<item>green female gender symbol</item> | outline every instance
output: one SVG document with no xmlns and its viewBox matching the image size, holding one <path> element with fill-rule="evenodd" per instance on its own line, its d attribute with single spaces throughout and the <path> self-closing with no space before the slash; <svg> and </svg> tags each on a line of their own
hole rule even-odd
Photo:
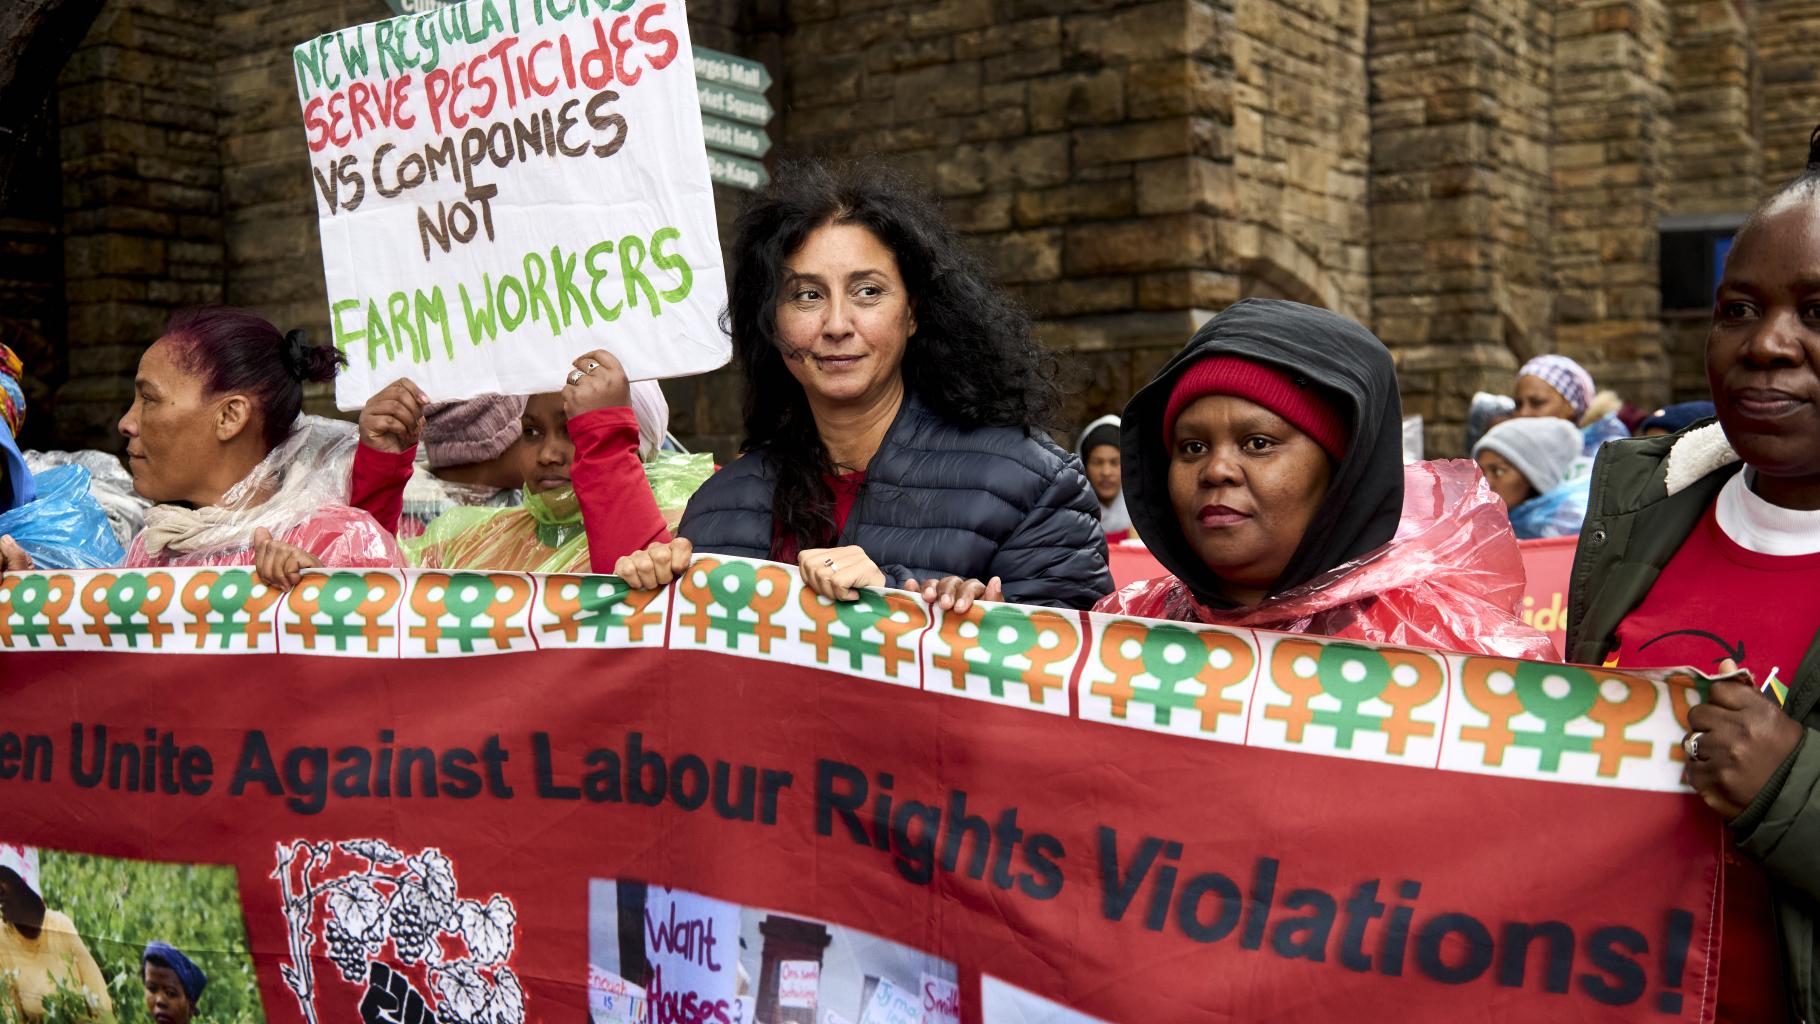
<svg viewBox="0 0 1820 1024">
<path fill-rule="evenodd" d="M 243 632 L 250 620 L 242 623 L 240 614 L 251 597 L 252 583 L 251 575 L 243 570 L 230 570 L 220 574 L 210 588 L 207 597 L 209 608 L 221 617 L 219 627 L 211 626 L 211 630 L 218 638 L 220 647 L 226 650 L 234 633 Z"/>
<path fill-rule="evenodd" d="M 459 625 L 443 627 L 441 631 L 444 636 L 459 643 L 463 651 L 472 651 L 475 642 L 489 637 L 489 628 L 481 622 L 482 617 L 496 602 L 499 586 L 491 576 L 475 573 L 458 573 L 451 576 L 445 591 L 444 604 L 447 612 L 459 620 Z"/>
<path fill-rule="evenodd" d="M 845 636 L 831 636 L 832 646 L 848 654 L 850 668 L 856 670 L 863 669 L 865 655 L 881 655 L 881 644 L 868 641 L 864 634 L 893 613 L 891 607 L 882 596 L 869 591 L 860 591 L 857 599 L 849 602 L 834 602 L 836 619 L 846 630 Z"/>
<path fill-rule="evenodd" d="M 330 620 L 327 625 L 317 625 L 317 632 L 334 639 L 338 650 L 347 650 L 348 641 L 364 637 L 364 628 L 359 622 L 350 622 L 350 616 L 369 596 L 367 582 L 362 574 L 351 572 L 337 572 L 330 575 L 321 587 L 317 599 L 317 608 Z"/>
<path fill-rule="evenodd" d="M 211 610 L 223 617 L 224 623 L 232 623 L 251 598 L 252 582 L 251 575 L 243 570 L 230 570 L 220 574 L 209 591 L 208 602 Z"/>
<path fill-rule="evenodd" d="M 50 623 L 37 621 L 50 596 L 50 586 L 44 576 L 24 576 L 12 590 L 11 605 L 15 615 L 19 617 L 19 624 L 12 626 L 13 632 L 26 638 L 34 648 L 38 645 L 38 638 L 50 632 Z"/>
<path fill-rule="evenodd" d="M 349 572 L 338 572 L 330 575 L 320 591 L 317 604 L 320 610 L 338 622 L 354 611 L 367 596 L 367 588 L 364 576 Z"/>
<path fill-rule="evenodd" d="M 492 606 L 497 596 L 497 584 L 489 576 L 478 574 L 457 574 L 451 576 L 445 592 L 444 604 L 449 613 L 462 621 L 464 625 L 469 624 Z"/>
<path fill-rule="evenodd" d="M 618 578 L 590 575 L 580 579 L 577 598 L 578 611 L 574 617 L 579 628 L 592 629 L 595 642 L 606 642 L 611 628 L 625 626 L 626 614 L 614 610 L 615 606 L 630 592 L 630 588 Z"/>
<path fill-rule="evenodd" d="M 11 603 L 16 613 L 20 615 L 28 628 L 33 624 L 33 620 L 39 615 L 50 596 L 50 589 L 45 577 L 34 575 L 23 577 L 13 589 Z"/>
<path fill-rule="evenodd" d="M 708 583 L 711 600 L 731 613 L 747 608 L 756 594 L 756 570 L 749 564 L 735 562 L 723 564 L 711 570 L 708 575 Z"/>
<path fill-rule="evenodd" d="M 1143 642 L 1142 661 L 1146 672 L 1160 682 L 1155 690 L 1134 688 L 1131 699 L 1153 705 L 1158 726 L 1169 726 L 1175 710 L 1194 710 L 1201 697 L 1181 690 L 1179 684 L 1196 677 L 1207 664 L 1209 655 L 1205 644 L 1191 631 L 1176 625 L 1159 625 L 1150 628 Z M 1170 655 L 1174 651 L 1181 651 L 1180 661 L 1170 661 Z"/>
<path fill-rule="evenodd" d="M 1324 691 L 1342 702 L 1338 712 L 1318 710 L 1312 711 L 1312 720 L 1336 728 L 1336 746 L 1340 749 L 1351 749 L 1357 730 L 1381 731 L 1383 719 L 1363 713 L 1360 708 L 1364 702 L 1382 694 L 1392 680 L 1391 671 L 1385 658 L 1377 651 L 1356 644 L 1336 643 L 1324 647 L 1317 663 L 1317 677 Z M 1346 670 L 1355 664 L 1363 669 L 1358 680 L 1347 679 Z"/>
<path fill-rule="evenodd" d="M 149 586 L 144 575 L 137 573 L 122 573 L 111 585 L 106 596 L 107 605 L 119 622 L 109 627 L 127 638 L 128 646 L 135 646 L 138 638 L 150 632 L 150 623 L 135 620 L 142 610 L 149 593 Z"/>
<path fill-rule="evenodd" d="M 737 649 L 741 635 L 757 635 L 758 623 L 741 621 L 738 613 L 750 606 L 756 594 L 757 575 L 755 567 L 745 563 L 733 562 L 720 565 L 710 570 L 707 575 L 710 602 L 725 609 L 726 615 L 709 614 L 709 624 L 726 635 L 729 649 Z"/>
<path fill-rule="evenodd" d="M 1598 684 L 1589 672 L 1571 666 L 1524 663 L 1519 663 L 1514 674 L 1514 690 L 1525 710 L 1543 720 L 1544 728 L 1540 731 L 1514 731 L 1513 744 L 1535 748 L 1540 752 L 1540 768 L 1545 771 L 1558 771 L 1562 753 L 1568 751 L 1591 751 L 1592 738 L 1571 735 L 1566 732 L 1566 724 L 1586 715 L 1598 702 Z M 1549 695 L 1543 685 L 1551 677 L 1560 677 L 1569 684 L 1568 693 L 1558 698 Z"/>
<path fill-rule="evenodd" d="M 1015 655 L 1029 656 L 1038 642 L 1038 632 L 1028 615 L 1011 606 L 999 605 L 986 610 L 979 623 L 979 645 L 988 655 L 988 661 L 974 668 L 973 673 L 985 677 L 994 697 L 1004 697 L 1006 682 L 1024 682 L 1023 671 L 1008 664 L 1007 659 Z M 1004 636 L 1008 630 L 1011 637 Z"/>
</svg>

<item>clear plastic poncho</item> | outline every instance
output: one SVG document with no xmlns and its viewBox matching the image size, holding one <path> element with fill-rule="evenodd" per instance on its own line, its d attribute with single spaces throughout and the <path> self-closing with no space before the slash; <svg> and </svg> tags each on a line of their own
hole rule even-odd
<svg viewBox="0 0 1820 1024">
<path fill-rule="evenodd" d="M 1591 479 L 1589 474 L 1566 481 L 1550 491 L 1521 503 L 1509 512 L 1512 529 L 1520 541 L 1579 534 L 1589 504 Z"/>
<path fill-rule="evenodd" d="M 251 564 L 254 532 L 260 528 L 307 552 L 329 567 L 393 567 L 405 564 L 394 537 L 363 511 L 347 506 L 347 487 L 356 438 L 353 424 L 304 414 L 299 416 L 286 440 L 272 450 L 248 475 L 225 492 L 217 505 L 194 509 L 176 505 L 155 505 L 145 513 L 145 527 L 134 541 L 125 563 L 131 567 L 155 567 Z"/>
<path fill-rule="evenodd" d="M 1405 501 L 1398 529 L 1391 542 L 1247 609 L 1219 610 L 1201 604 L 1174 575 L 1129 585 L 1100 601 L 1094 611 L 1299 633 L 1385 644 L 1547 661 L 1561 660 L 1550 638 L 1521 621 L 1517 612 L 1526 584 L 1525 568 L 1502 501 L 1490 490 L 1476 464 L 1467 460 L 1416 462 L 1405 467 Z"/>
<path fill-rule="evenodd" d="M 563 487 L 540 493 L 523 490 L 521 507 L 507 508 L 460 506 L 449 509 L 428 525 L 420 536 L 403 541 L 403 549 L 410 565 L 425 568 L 555 573 L 591 571 L 588 547 L 579 502 L 572 487 Z"/>
<path fill-rule="evenodd" d="M 521 489 L 502 489 L 480 484 L 469 484 L 441 479 L 431 472 L 420 452 L 404 491 L 397 533 L 401 541 L 422 535 L 432 522 L 450 510 L 459 507 L 510 508 L 522 504 Z"/>
<path fill-rule="evenodd" d="M 680 453 L 659 451 L 644 466 L 645 474 L 668 530 L 674 534 L 690 498 L 715 471 L 712 453 Z"/>
<path fill-rule="evenodd" d="M 102 507 L 90 493 L 90 473 L 84 466 L 72 464 L 52 467 L 33 474 L 37 493 L 34 501 L 0 514 L 0 536 L 10 535 L 31 558 L 35 569 L 91 569 L 118 566 L 125 554 Z"/>
<path fill-rule="evenodd" d="M 143 527 L 144 515 L 152 504 L 136 492 L 130 474 L 114 454 L 98 450 L 86 449 L 75 451 L 30 451 L 23 453 L 27 466 L 36 474 L 58 466 L 79 465 L 89 472 L 89 492 L 105 512 L 120 545 L 126 548 Z"/>
</svg>

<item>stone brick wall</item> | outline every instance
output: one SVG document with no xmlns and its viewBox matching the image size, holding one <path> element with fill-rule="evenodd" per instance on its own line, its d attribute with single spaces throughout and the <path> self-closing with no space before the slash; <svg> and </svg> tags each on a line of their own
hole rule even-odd
<svg viewBox="0 0 1820 1024">
<path fill-rule="evenodd" d="M 223 300 L 222 195 L 217 136 L 217 94 L 211 69 L 218 43 L 211 6 L 183 0 L 120 0 L 107 6 L 62 75 L 59 97 L 64 279 L 69 376 L 56 395 L 55 429 L 63 441 L 118 448 L 114 424 L 130 402 L 132 376 L 140 352 L 174 307 Z"/>
<path fill-rule="evenodd" d="M 1426 451 L 1439 454 L 1459 452 L 1464 411 L 1474 390 L 1509 391 L 1517 362 L 1552 347 L 1553 305 L 1550 270 L 1552 16 L 1547 2 L 1437 5 L 1411 0 L 1371 5 L 1372 175 L 1371 179 L 1373 323 L 1398 360 L 1406 413 L 1424 416 Z"/>
<path fill-rule="evenodd" d="M 1362 0 L 1282 0 L 1237 3 L 1231 54 L 1233 105 L 1233 148 L 1237 199 L 1235 221 L 1221 226 L 1221 257 L 1239 274 L 1241 295 L 1287 298 L 1322 305 L 1369 323 L 1372 317 L 1368 239 L 1371 224 L 1366 199 L 1372 141 L 1365 60 L 1368 5 Z"/>
<path fill-rule="evenodd" d="M 1773 187 L 1799 174 L 1805 162 L 1810 134 L 1820 120 L 1820 4 L 1809 0 L 1757 0 L 1758 21 L 1755 39 L 1760 83 L 1761 137 L 1765 180 Z"/>
<path fill-rule="evenodd" d="M 1559 0 L 1555 7 L 1554 202 L 1553 260 L 1556 301 L 1555 348 L 1583 363 L 1602 387 L 1615 389 L 1637 404 L 1655 404 L 1666 398 L 1666 360 L 1662 348 L 1657 257 L 1669 133 L 1666 59 L 1669 12 L 1659 0 L 1638 0 L 1614 5 L 1598 0 Z"/>
<path fill-rule="evenodd" d="M 1657 309 L 1657 238 L 1662 216 L 1734 212 L 1798 169 L 1818 110 L 1812 39 L 1820 38 L 1819 0 L 931 0 L 695 0 L 689 14 L 697 42 L 765 60 L 776 78 L 773 158 L 876 156 L 922 176 L 1073 369 L 1072 420 L 1115 409 L 1214 311 L 1245 295 L 1283 296 L 1328 305 L 1372 325 L 1397 357 L 1408 411 L 1426 417 L 1430 452 L 1452 453 L 1471 391 L 1508 388 L 1517 362 L 1540 351 L 1566 351 L 1640 405 L 1698 392 L 1702 324 Z M 11 311 L 0 326 L 39 350 L 33 384 L 61 441 L 110 446 L 138 353 L 174 307 L 200 301 L 231 301 L 327 335 L 314 198 L 288 52 L 308 36 L 386 14 L 384 0 L 112 0 L 64 74 L 48 145 L 60 155 L 61 201 L 48 180 L 0 213 L 0 292 Z M 675 432 L 726 457 L 740 434 L 737 378 L 725 371 L 667 385 Z M 744 196 L 717 190 L 724 242 Z"/>
</svg>

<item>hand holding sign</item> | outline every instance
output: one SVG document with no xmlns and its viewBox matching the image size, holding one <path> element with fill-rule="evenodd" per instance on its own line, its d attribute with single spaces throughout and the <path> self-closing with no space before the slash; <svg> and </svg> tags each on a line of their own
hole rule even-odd
<svg viewBox="0 0 1820 1024">
<path fill-rule="evenodd" d="M 799 557 L 799 572 L 804 583 L 821 596 L 836 601 L 851 601 L 859 598 L 858 588 L 884 586 L 888 581 L 884 573 L 860 546 L 851 545 L 837 548 L 803 550 Z"/>
<path fill-rule="evenodd" d="M 562 392 L 564 413 L 571 420 L 586 412 L 613 407 L 625 407 L 630 405 L 630 384 L 618 359 L 604 349 L 597 349 L 575 360 Z"/>
<path fill-rule="evenodd" d="M 1688 781 L 1712 809 L 1730 819 L 1742 813 L 1800 741 L 1805 727 L 1786 715 L 1780 706 L 1747 678 L 1714 680 L 1707 701 L 1689 711 L 1690 737 L 1697 737 L 1697 747 L 1687 766 Z M 1722 675 L 1735 672 L 1738 667 L 1728 660 L 1721 668 Z"/>
<path fill-rule="evenodd" d="M 35 568 L 32 558 L 10 535 L 0 536 L 0 572 L 25 572 Z"/>
<path fill-rule="evenodd" d="M 255 579 L 279 591 L 289 591 L 300 583 L 303 569 L 322 567 L 323 563 L 307 551 L 273 537 L 269 530 L 262 527 L 255 530 L 253 548 L 255 564 Z"/>
<path fill-rule="evenodd" d="M 903 589 L 915 592 L 920 591 L 926 602 L 943 609 L 951 609 L 958 615 L 965 615 L 975 600 L 994 601 L 1004 601 L 1000 576 L 995 576 L 983 583 L 978 580 L 956 576 L 948 577 L 920 582 L 913 579 L 905 581 Z"/>
<path fill-rule="evenodd" d="M 632 590 L 653 590 L 667 585 L 686 571 L 690 563 L 693 551 L 691 541 L 680 537 L 670 541 L 653 543 L 644 549 L 618 559 L 612 574 L 624 580 Z"/>
<path fill-rule="evenodd" d="M 364 404 L 359 421 L 359 436 L 361 442 L 378 451 L 395 454 L 404 452 L 419 443 L 424 425 L 423 408 L 430 403 L 428 397 L 408 378 L 400 378 L 381 390 Z"/>
</svg>

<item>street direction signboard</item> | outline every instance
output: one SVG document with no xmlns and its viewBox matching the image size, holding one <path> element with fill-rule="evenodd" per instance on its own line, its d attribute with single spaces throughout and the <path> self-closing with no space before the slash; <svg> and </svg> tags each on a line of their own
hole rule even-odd
<svg viewBox="0 0 1820 1024">
<path fill-rule="evenodd" d="M 766 128 L 775 113 L 764 94 L 774 80 L 763 62 L 698 47 L 694 51 L 694 64 L 705 146 L 708 150 L 710 179 L 721 185 L 755 191 L 769 182 L 769 175 L 761 161 L 773 144 Z"/>
<path fill-rule="evenodd" d="M 762 127 L 773 118 L 774 112 L 769 102 L 763 95 L 729 87 L 700 82 L 698 78 L 697 90 L 702 114 L 729 118 Z"/>
<path fill-rule="evenodd" d="M 761 163 L 709 149 L 707 153 L 710 179 L 716 183 L 755 192 L 770 182 L 768 171 Z"/>
<path fill-rule="evenodd" d="M 762 159 L 771 147 L 772 143 L 767 132 L 763 129 L 704 115 L 702 121 L 705 141 L 708 148 L 732 154 Z"/>
</svg>

